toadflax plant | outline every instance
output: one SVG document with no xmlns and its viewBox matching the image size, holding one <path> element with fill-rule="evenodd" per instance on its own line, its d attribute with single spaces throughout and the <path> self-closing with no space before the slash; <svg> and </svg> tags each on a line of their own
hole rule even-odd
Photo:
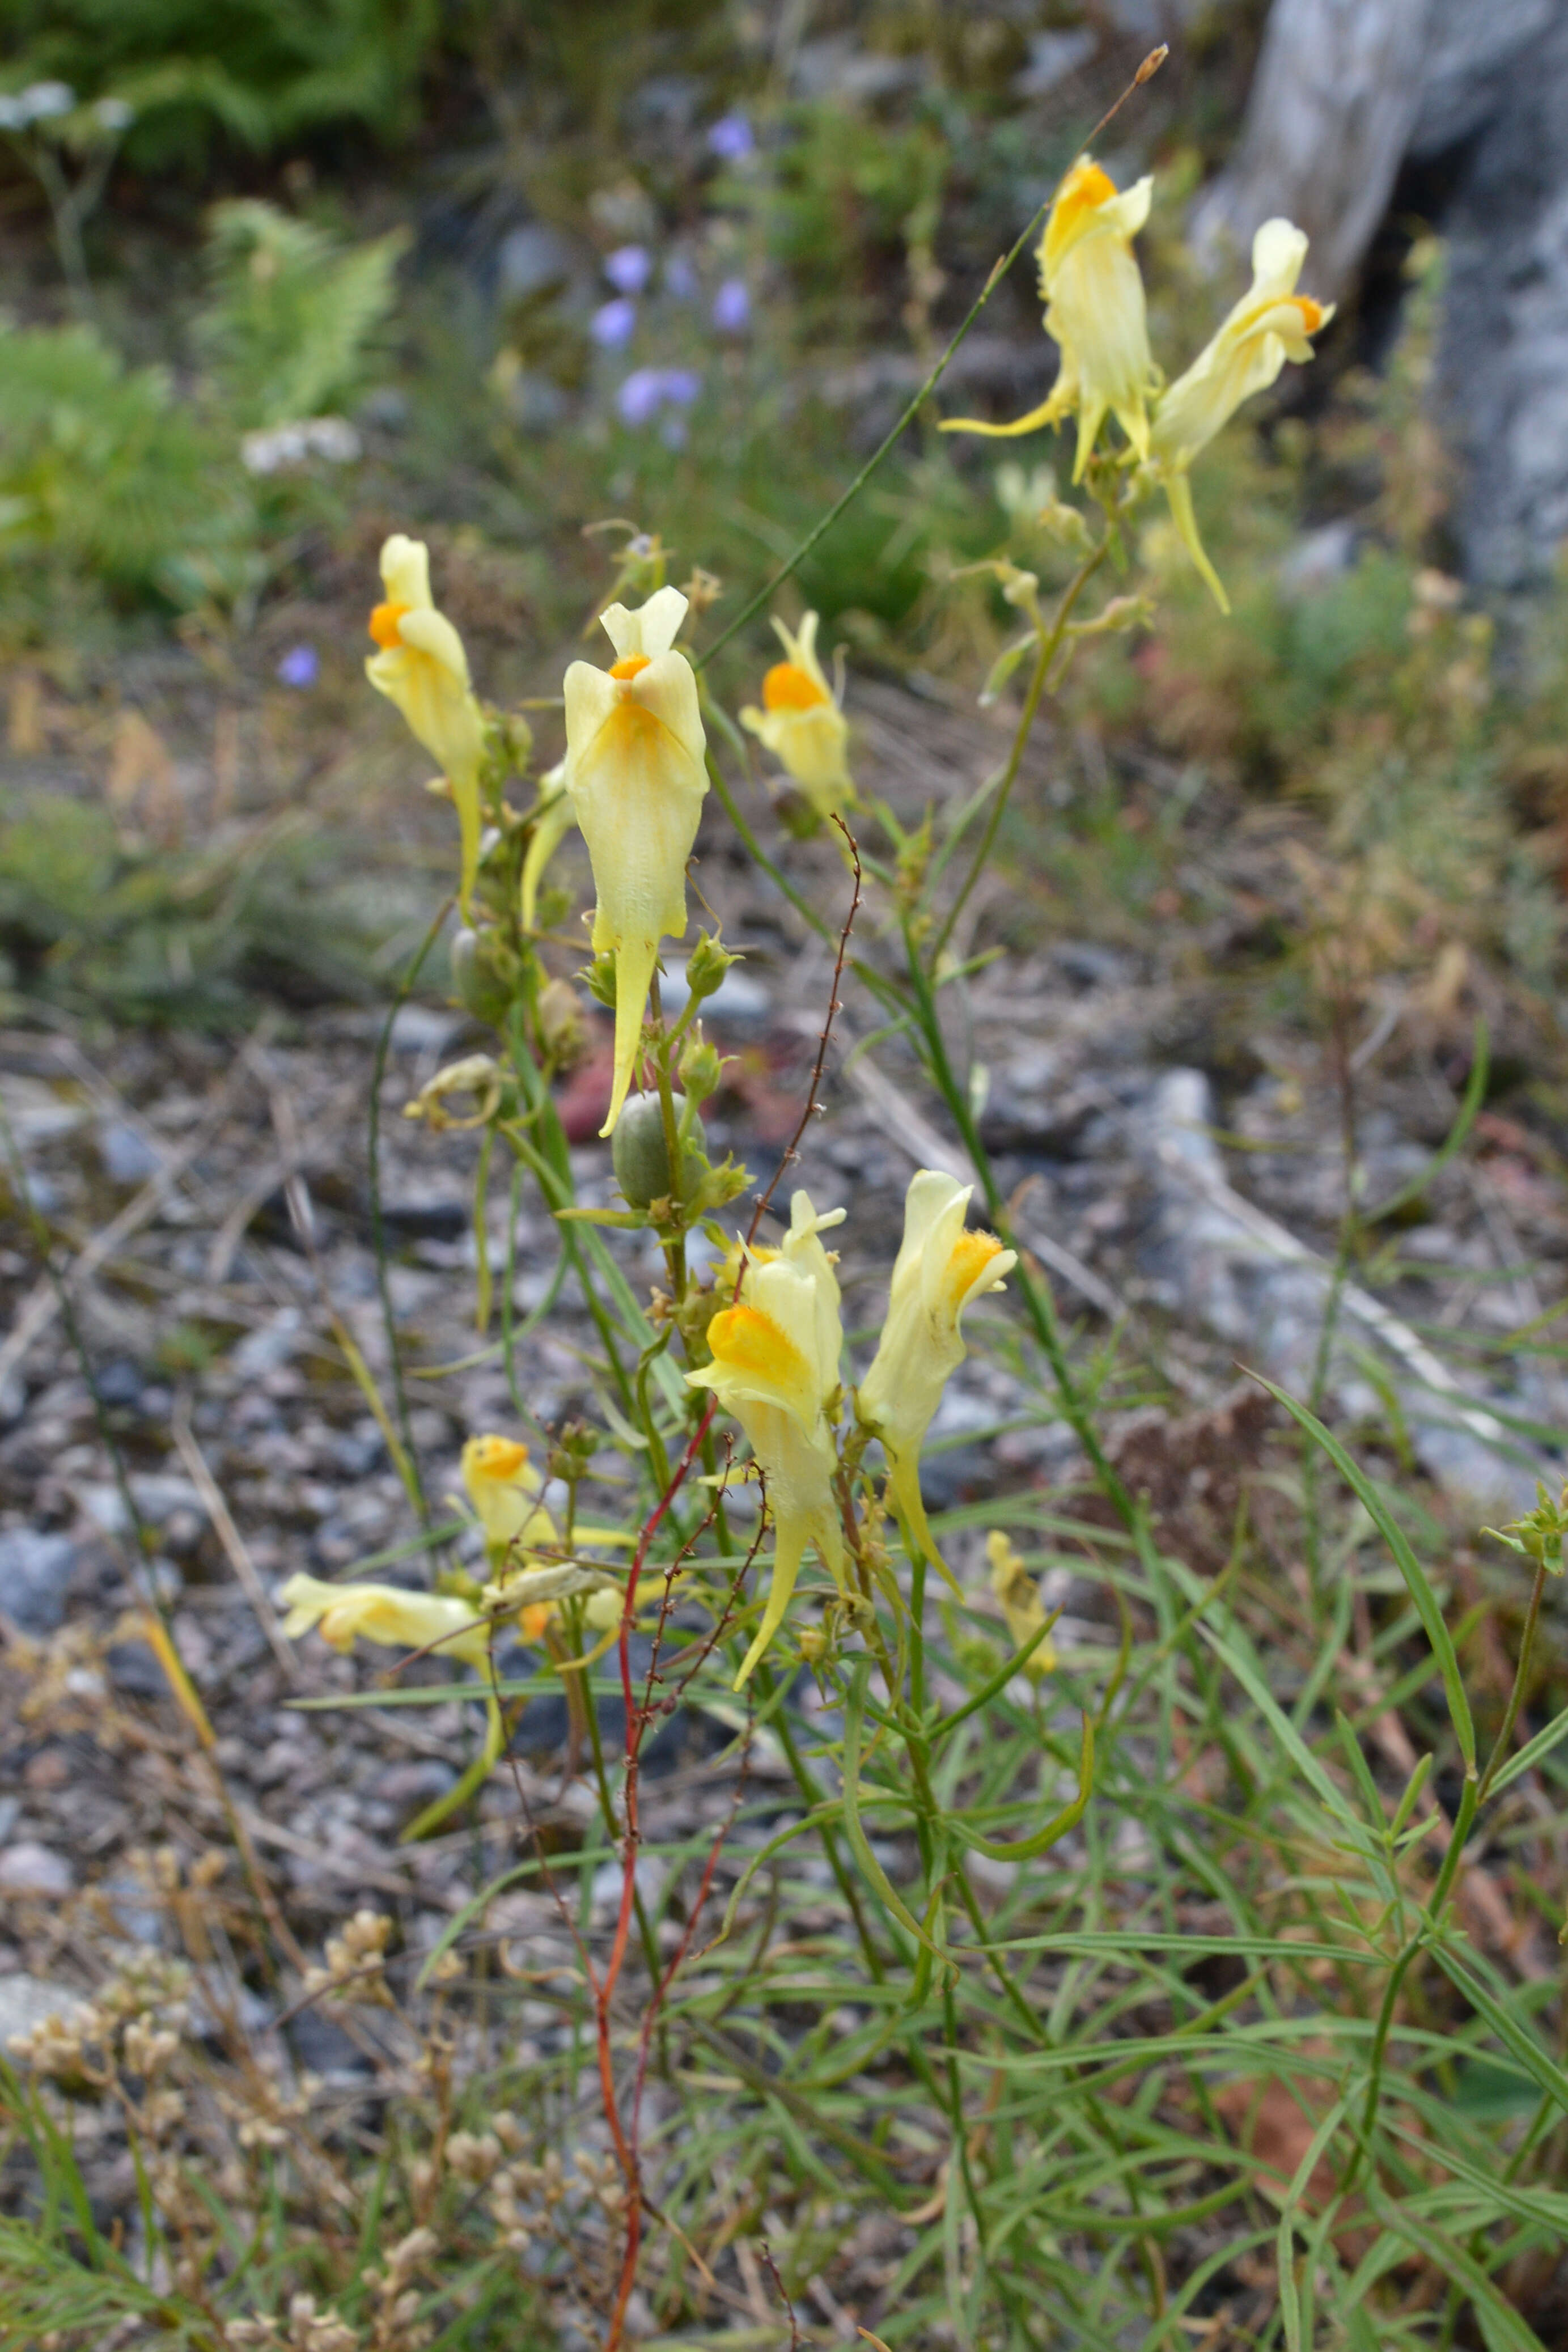
<svg viewBox="0 0 1568 2352">
<path fill-rule="evenodd" d="M 904 2063 L 948 2133 L 936 2202 L 903 2193 L 891 2145 L 830 2126 L 882 2204 L 932 2230 L 901 2273 L 910 2291 L 934 2262 L 945 2342 L 1047 2343 L 1014 2267 L 1028 2201 L 1008 2205 L 1007 2069 L 1056 2066 L 1070 2017 L 1072 1970 L 1047 2011 L 1028 1983 L 1034 1953 L 997 1929 L 993 1889 L 1094 1824 L 1095 1756 L 1113 1753 L 1132 1636 L 1062 1727 L 1053 1699 L 1066 1677 L 1045 1599 L 1003 1529 L 990 1533 L 983 1592 L 1008 1643 L 1000 1657 L 962 1632 L 968 1600 L 927 1517 L 921 1451 L 976 1312 L 1009 1314 L 1100 1480 L 1121 1543 L 1160 1593 L 1161 1644 L 1132 1682 L 1137 1696 L 1177 1653 L 1203 1660 L 1193 1628 L 1217 1591 L 1152 1552 L 1147 1524 L 1109 1465 L 1043 1276 L 1017 1241 L 944 1033 L 942 997 L 965 977 L 950 942 L 991 856 L 1037 710 L 1083 640 L 1142 624 L 1152 582 L 1092 602 L 1104 567 L 1126 565 L 1131 518 L 1163 493 L 1193 562 L 1225 604 L 1193 516 L 1190 470 L 1240 404 L 1310 352 L 1331 311 L 1297 290 L 1307 239 L 1284 220 L 1258 231 L 1251 286 L 1186 373 L 1167 383 L 1151 350 L 1134 238 L 1150 213 L 1152 181 L 1122 193 L 1086 153 L 1055 191 L 1038 249 L 1047 327 L 1060 352 L 1050 397 L 1012 425 L 949 419 L 948 430 L 1009 435 L 1069 425 L 1079 504 L 1050 497 L 1034 520 L 1074 563 L 1054 601 L 1034 574 L 999 558 L 988 569 L 1024 624 L 985 687 L 994 699 L 1024 672 L 1011 750 L 993 777 L 945 823 L 911 833 L 855 787 L 852 736 L 806 614 L 738 714 L 713 696 L 706 667 L 757 607 L 702 642 L 717 584 L 700 572 L 678 590 L 657 538 L 631 540 L 600 617 L 613 658 L 574 661 L 563 677 L 564 756 L 539 772 L 529 724 L 477 698 L 459 636 L 433 599 L 426 548 L 399 535 L 384 548 L 369 676 L 442 767 L 458 818 L 456 987 L 492 1040 L 430 1080 L 407 1116 L 479 1135 L 479 1328 L 492 1319 L 482 1208 L 496 1161 L 537 1190 L 597 1332 L 598 1426 L 569 1425 L 538 1464 L 514 1431 L 475 1431 L 462 1456 L 467 1506 L 483 1536 L 483 1576 L 447 1568 L 436 1593 L 293 1579 L 288 1631 L 386 1643 L 462 1670 L 438 1690 L 482 1704 L 488 1729 L 470 1772 L 414 1827 L 433 1830 L 499 1769 L 527 1699 L 553 1682 L 594 1760 L 600 1837 L 617 1861 L 612 1922 L 598 1935 L 561 1898 L 592 2014 L 595 2076 L 616 2174 L 616 2255 L 600 2298 L 609 2352 L 626 2336 L 650 2228 L 682 2259 L 679 2147 L 647 2137 L 645 2093 L 697 1955 L 721 1949 L 757 1871 L 809 1834 L 853 1926 L 870 2051 L 908 2027 Z M 700 1017 L 735 957 L 706 930 L 687 950 L 683 1009 L 665 1009 L 659 956 L 689 932 L 687 866 L 710 790 L 715 811 L 837 953 L 805 1123 L 815 1105 L 857 915 L 870 906 L 878 941 L 854 966 L 886 1021 L 910 1041 L 973 1164 L 972 1182 L 927 1168 L 913 1176 L 880 1333 L 864 1358 L 845 1344 L 835 1247 L 847 1213 L 795 1190 L 785 1223 L 763 1228 L 784 1167 L 757 1193 L 752 1171 L 710 1153 L 701 1115 L 724 1073 Z M 794 1788 L 794 1811 L 760 1845 L 719 1829 L 675 1917 L 653 1919 L 643 1873 L 640 1774 L 648 1727 L 683 1703 L 701 1703 L 749 1750 L 765 1733 Z M 581 1203 L 554 1090 L 585 1046 L 580 982 L 615 1018 L 608 1115 L 619 1205 Z M 752 737 L 784 768 L 790 830 L 831 827 L 847 867 L 839 908 L 810 905 L 742 813 Z M 1358 2166 L 1376 2145 L 1394 1993 L 1371 2042 L 1356 2043 L 1330 2130 L 1354 2127 Z M 696 1991 L 681 2013 L 704 2049 L 800 2129 L 773 2056 L 753 2080 Z M 1335 1839 L 1391 1890 L 1414 1794 L 1390 1833 L 1336 1814 Z M 1442 1928 L 1458 1848 L 1427 1910 L 1387 1892 L 1401 1922 L 1394 1987 Z M 990 1769 L 983 1725 L 997 1707 L 1031 1729 L 1038 1785 Z M 618 1526 L 588 1525 L 576 1507 L 591 1463 L 618 1454 L 626 1507 Z M 659 1286 L 637 1296 L 604 1229 L 651 1235 L 663 1260 Z M 574 908 L 551 863 L 571 824 L 587 845 L 595 903 Z M 1340 1804 L 1335 1786 L 1268 1699 L 1297 1790 Z M 1395 1553 L 1447 1678 L 1444 1623 L 1407 1548 Z M 1473 1737 L 1459 1693 L 1454 1719 L 1468 1776 L 1458 1835 L 1476 1815 Z M 1256 1696 L 1260 1672 L 1228 1618 L 1228 1664 Z M 619 1696 L 619 1758 L 603 1755 L 598 1696 Z M 501 1682 L 495 1654 L 502 1634 L 532 1660 L 521 1682 Z M 808 1730 L 795 1699 L 808 1669 L 823 1702 Z M 699 1921 L 721 1880 L 729 1906 L 700 1948 Z M 573 971 L 577 919 L 590 924 L 591 961 Z M 1072 2342 L 1134 2341 L 1097 2320 Z M 973 2068 L 995 2065 L 980 2110 Z M 1056 1917 L 1074 1918 L 1069 1873 Z M 1287 2340 L 1305 2346 L 1298 2298 Z M 998 2310 L 1013 2333 L 976 2332 Z M 516 1383 L 508 1295 L 503 1345 Z"/>
</svg>

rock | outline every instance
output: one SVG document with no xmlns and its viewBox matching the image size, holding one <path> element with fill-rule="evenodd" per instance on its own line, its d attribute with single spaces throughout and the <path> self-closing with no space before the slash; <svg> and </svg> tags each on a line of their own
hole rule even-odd
<svg viewBox="0 0 1568 2352">
<path fill-rule="evenodd" d="M 437 1758 L 404 1760 L 379 1773 L 368 1786 L 363 1810 L 369 1828 L 382 1834 L 400 1832 L 420 1812 L 447 1792 L 458 1778 L 455 1769 Z"/>
<path fill-rule="evenodd" d="M 1546 582 L 1568 527 L 1568 10 L 1555 0 L 1274 0 L 1237 154 L 1194 209 L 1194 240 L 1233 269 L 1262 219 L 1284 212 L 1312 237 L 1304 284 L 1319 297 L 1341 294 L 1350 284 L 1390 205 L 1402 209 L 1395 176 L 1406 162 L 1424 175 L 1413 205 L 1447 240 L 1448 264 L 1431 406 L 1463 467 L 1456 519 L 1468 576 L 1494 589 L 1519 590 Z"/>
<path fill-rule="evenodd" d="M 16 2063 L 16 2053 L 9 2048 L 13 2039 L 30 2032 L 54 2016 L 68 2020 L 85 2006 L 82 1997 L 69 1989 L 22 1971 L 0 1972 L 0 2050 Z"/>
<path fill-rule="evenodd" d="M 205 1526 L 206 1514 L 199 1491 L 189 1479 L 177 1475 L 132 1473 L 129 1483 L 138 1514 L 146 1526 L 164 1528 L 183 1515 L 193 1515 Z M 80 1507 L 103 1533 L 111 1536 L 125 1532 L 127 1515 L 119 1486 L 111 1481 L 85 1483 L 74 1490 Z"/>
<path fill-rule="evenodd" d="M 300 2010 L 286 2028 L 289 2042 L 301 2064 L 334 2086 L 359 2085 L 374 2070 L 374 2063 L 344 2029 L 315 2003 Z"/>
<path fill-rule="evenodd" d="M 125 1871 L 98 1883 L 93 1891 L 94 1906 L 103 1906 L 120 1935 L 127 1943 L 155 1949 L 163 1938 L 164 1916 L 143 1881 Z"/>
<path fill-rule="evenodd" d="M 496 253 L 496 289 L 502 302 L 531 303 L 567 292 L 580 268 L 576 250 L 558 231 L 542 223 L 529 223 L 509 231 Z"/>
<path fill-rule="evenodd" d="M 70 1579 L 79 1560 L 78 1546 L 66 1536 L 22 1528 L 0 1533 L 0 1612 L 25 1633 L 37 1636 L 55 1631 L 63 1622 Z"/>
<path fill-rule="evenodd" d="M 1099 46 L 1095 33 L 1084 26 L 1077 29 L 1037 32 L 1029 37 L 1028 64 L 1015 79 L 1014 89 L 1021 99 L 1045 98 L 1089 62 Z"/>
<path fill-rule="evenodd" d="M 467 1013 L 446 1011 L 412 1002 L 401 1006 L 393 1020 L 390 1041 L 392 1052 L 440 1054 L 470 1019 Z"/>
<path fill-rule="evenodd" d="M 158 1173 L 163 1163 L 157 1150 L 136 1128 L 123 1121 L 105 1120 L 99 1129 L 98 1148 L 106 1175 L 112 1183 L 128 1186 L 141 1185 Z"/>
<path fill-rule="evenodd" d="M 384 1224 L 407 1239 L 426 1239 L 447 1242 L 458 1240 L 469 1231 L 473 1213 L 471 1201 L 467 1197 L 447 1197 L 434 1192 L 423 1198 L 411 1193 L 384 1200 L 382 1213 Z"/>
<path fill-rule="evenodd" d="M 284 1307 L 265 1325 L 248 1333 L 235 1348 L 229 1359 L 231 1369 L 243 1381 L 254 1381 L 288 1365 L 307 1341 L 303 1316 L 299 1308 Z"/>
<path fill-rule="evenodd" d="M 165 1695 L 169 1686 L 155 1654 L 146 1643 L 137 1640 L 113 1644 L 104 1653 L 111 1684 L 116 1691 L 133 1697 L 154 1700 Z"/>
<path fill-rule="evenodd" d="M 1358 545 L 1357 527 L 1348 520 L 1338 520 L 1302 534 L 1279 562 L 1277 574 L 1281 591 L 1287 598 L 1294 599 L 1321 592 L 1354 567 Z"/>
<path fill-rule="evenodd" d="M 140 1367 L 131 1358 L 116 1358 L 96 1370 L 95 1382 L 100 1402 L 110 1410 L 132 1411 L 142 1402 L 144 1382 Z"/>
<path fill-rule="evenodd" d="M 1434 386 L 1434 410 L 1465 470 L 1456 517 L 1468 575 L 1490 586 L 1516 591 L 1547 580 L 1568 527 L 1568 14 L 1559 5 L 1536 10 L 1518 1 L 1484 10 L 1447 0 L 1436 10 L 1438 73 L 1415 129 L 1412 154 L 1418 160 L 1447 159 L 1455 177 L 1436 223 L 1447 239 L 1447 271 Z M 1465 68 L 1465 38 L 1484 42 L 1483 23 L 1491 28 L 1485 69 Z M 1445 142 L 1460 122 L 1465 142 L 1457 155 Z"/>
<path fill-rule="evenodd" d="M 921 84 L 926 69 L 920 58 L 900 58 L 862 48 L 851 33 L 827 35 L 801 44 L 795 53 L 792 75 L 798 95 L 813 101 L 834 97 L 852 106 L 872 104 Z"/>
<path fill-rule="evenodd" d="M 1208 1079 L 1195 1069 L 1165 1071 L 1129 1118 L 1130 1137 L 1152 1181 L 1158 1206 L 1146 1235 L 1145 1258 L 1152 1291 L 1241 1350 L 1247 1367 L 1263 1371 L 1300 1399 L 1310 1390 L 1333 1274 L 1328 1262 L 1230 1184 L 1214 1134 L 1215 1111 Z M 1382 1412 L 1382 1401 L 1355 1358 L 1375 1349 L 1423 1468 L 1450 1496 L 1479 1514 L 1506 1517 L 1531 1502 L 1531 1473 L 1491 1408 L 1494 1400 L 1465 1390 L 1421 1338 L 1354 1282 L 1346 1282 L 1340 1290 L 1329 1383 L 1340 1411 Z M 1517 1413 L 1529 1408 L 1515 1395 L 1505 1405 Z"/>
<path fill-rule="evenodd" d="M 61 1899 L 73 1893 L 76 1882 L 72 1867 L 63 1855 L 36 1841 L 21 1840 L 0 1850 L 0 1893 L 23 1898 Z"/>
</svg>

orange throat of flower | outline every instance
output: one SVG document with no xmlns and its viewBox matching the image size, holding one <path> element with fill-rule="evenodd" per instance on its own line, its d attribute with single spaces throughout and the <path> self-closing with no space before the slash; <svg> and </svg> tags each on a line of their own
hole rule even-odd
<svg viewBox="0 0 1568 2352">
<path fill-rule="evenodd" d="M 514 1483 L 525 1469 L 529 1459 L 529 1449 L 524 1444 L 497 1436 L 489 1436 L 474 1441 L 468 1458 L 468 1466 L 474 1474 L 483 1478 L 507 1483 Z"/>
<path fill-rule="evenodd" d="M 721 1311 L 709 1324 L 707 1337 L 715 1360 L 727 1369 L 751 1375 L 771 1387 L 786 1388 L 798 1384 L 806 1375 L 805 1361 L 785 1330 L 767 1313 L 744 1303 Z"/>
<path fill-rule="evenodd" d="M 611 666 L 608 675 L 618 682 L 628 683 L 636 678 L 645 669 L 650 666 L 650 656 L 641 653 L 634 653 L 619 658 Z"/>
<path fill-rule="evenodd" d="M 965 1231 L 957 1240 L 948 1262 L 946 1286 L 953 1308 L 957 1311 L 977 1280 L 994 1258 L 1002 1253 L 1003 1244 L 994 1234 L 980 1231 Z"/>
<path fill-rule="evenodd" d="M 1118 194 L 1115 184 L 1102 169 L 1086 156 L 1074 165 L 1063 181 L 1049 213 L 1042 247 L 1042 260 L 1047 277 L 1087 226 L 1089 215 Z"/>
<path fill-rule="evenodd" d="M 396 649 L 401 643 L 400 620 L 411 608 L 406 603 L 384 602 L 374 606 L 369 618 L 368 630 L 374 641 L 384 650 Z"/>
<path fill-rule="evenodd" d="M 772 666 L 763 680 L 763 698 L 764 709 L 770 712 L 786 710 L 803 711 L 818 708 L 831 700 L 824 688 L 801 665 L 787 661 Z"/>
</svg>

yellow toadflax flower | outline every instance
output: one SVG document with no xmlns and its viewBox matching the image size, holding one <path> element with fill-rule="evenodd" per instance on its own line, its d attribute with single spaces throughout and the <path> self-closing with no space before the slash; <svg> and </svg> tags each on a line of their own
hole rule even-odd
<svg viewBox="0 0 1568 2352">
<path fill-rule="evenodd" d="M 798 1191 L 793 1198 L 791 1232 L 780 1250 L 750 1253 L 738 1302 L 712 1318 L 706 1333 L 714 1361 L 685 1375 L 692 1385 L 707 1386 L 742 1425 L 766 1481 L 774 1529 L 774 1556 L 771 1586 L 763 1617 L 735 1680 L 736 1690 L 743 1686 L 782 1622 L 809 1541 L 843 1589 L 844 1549 L 832 1484 L 838 1460 L 826 1409 L 838 1384 L 842 1340 L 838 1286 L 819 1232 L 842 1219 L 843 1210 L 817 1218 L 807 1195 Z"/>
<path fill-rule="evenodd" d="M 1224 612 L 1229 610 L 1226 595 L 1199 538 L 1187 475 L 1189 467 L 1247 398 L 1274 383 L 1287 360 L 1305 363 L 1314 356 L 1310 341 L 1333 317 L 1333 308 L 1294 291 L 1308 248 L 1308 236 L 1284 218 L 1274 218 L 1257 230 L 1252 251 L 1253 283 L 1195 361 L 1157 400 L 1149 451 L 1167 492 L 1173 520 L 1191 557 Z"/>
<path fill-rule="evenodd" d="M 858 1394 L 858 1415 L 881 1438 L 890 1466 L 890 1493 L 922 1551 L 942 1564 L 924 1510 L 919 1482 L 919 1454 L 947 1380 L 967 1354 L 960 1326 L 963 1311 L 973 1299 L 998 1288 L 1017 1257 L 989 1233 L 966 1231 L 964 1220 L 972 1192 L 944 1173 L 922 1169 L 912 1179 L 907 1194 L 903 1239 L 893 1268 L 889 1308 L 875 1360 Z"/>
<path fill-rule="evenodd" d="M 480 835 L 479 774 L 484 752 L 481 714 L 470 686 L 467 657 L 458 629 L 434 606 L 429 585 L 428 551 L 425 543 L 396 533 L 385 541 L 379 559 L 385 600 L 373 609 L 368 628 L 380 651 L 365 662 L 370 684 L 395 704 L 414 735 L 438 763 L 450 786 L 459 822 L 461 847 L 460 903 L 467 913 L 478 866 Z"/>
<path fill-rule="evenodd" d="M 1071 167 L 1056 193 L 1038 250 L 1041 297 L 1047 303 L 1045 326 L 1062 352 L 1057 382 L 1047 402 L 1012 424 L 998 425 L 971 419 L 945 420 L 942 428 L 1007 438 L 1060 421 L 1076 409 L 1079 417 L 1074 481 L 1080 479 L 1107 411 L 1114 414 L 1141 459 L 1149 457 L 1148 398 L 1159 378 L 1149 348 L 1143 286 L 1131 241 L 1148 219 L 1153 180 L 1147 176 L 1121 194 L 1105 172 L 1086 154 Z"/>
<path fill-rule="evenodd" d="M 468 1601 L 457 1596 L 410 1591 L 378 1583 L 331 1583 L 300 1572 L 289 1579 L 280 1594 L 288 1612 L 282 1630 L 292 1638 L 317 1627 L 329 1645 L 346 1654 L 358 1636 L 380 1645 L 416 1650 L 434 1648 L 440 1656 L 455 1656 L 479 1666 L 485 1663 L 489 1626 Z"/>
<path fill-rule="evenodd" d="M 985 1549 L 990 1569 L 990 1588 L 1000 1604 L 1015 1648 L 1021 1651 L 1048 1620 L 1037 1586 L 1021 1558 L 1003 1530 L 992 1530 L 987 1536 Z M 1048 1633 L 1026 1659 L 1023 1671 L 1033 1679 L 1042 1679 L 1055 1670 L 1058 1659 Z"/>
<path fill-rule="evenodd" d="M 748 706 L 741 710 L 741 722 L 772 751 L 824 819 L 854 802 L 854 786 L 847 764 L 847 724 L 816 654 L 818 614 L 805 614 L 796 636 L 777 618 L 773 624 L 784 646 L 786 658 L 769 668 L 763 681 L 763 707 Z"/>
<path fill-rule="evenodd" d="M 556 1529 L 549 1513 L 538 1499 L 542 1482 L 531 1465 L 527 1445 L 494 1433 L 473 1436 L 465 1443 L 460 1459 L 460 1472 L 466 1492 L 484 1533 L 492 1568 L 504 1573 L 509 1565 L 527 1569 L 531 1551 L 557 1544 Z M 539 1641 L 556 1609 L 553 1600 L 523 1605 L 519 1613 L 519 1625 L 525 1640 Z M 486 1591 L 502 1592 L 505 1584 Z"/>
<path fill-rule="evenodd" d="M 673 644 L 689 605 L 680 592 L 665 586 L 636 613 L 616 603 L 600 616 L 618 656 L 606 673 L 585 662 L 574 662 L 564 678 L 567 791 L 589 852 L 598 900 L 591 940 L 595 952 L 615 957 L 616 996 L 614 1075 L 610 1109 L 601 1133 L 612 1132 L 629 1086 L 660 938 L 683 935 L 686 927 L 685 873 L 706 793 L 705 744 L 694 673 Z"/>
<path fill-rule="evenodd" d="M 460 1460 L 461 1478 L 476 1516 L 484 1530 L 488 1550 L 503 1555 L 518 1543 L 526 1548 L 554 1544 L 555 1531 L 551 1517 L 538 1499 L 542 1482 L 531 1465 L 529 1449 L 524 1444 L 494 1433 L 472 1436 L 464 1444 Z"/>
</svg>

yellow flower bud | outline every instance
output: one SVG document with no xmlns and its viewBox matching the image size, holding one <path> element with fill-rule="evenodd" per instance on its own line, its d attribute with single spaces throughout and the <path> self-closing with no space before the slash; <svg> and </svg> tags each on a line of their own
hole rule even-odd
<svg viewBox="0 0 1568 2352">
<path fill-rule="evenodd" d="M 1047 331 L 1061 347 L 1058 380 L 1047 402 L 1013 423 L 1000 426 L 972 419 L 945 420 L 942 428 L 1010 438 L 1079 414 L 1079 434 L 1073 480 L 1080 479 L 1106 414 L 1113 413 L 1141 459 L 1149 455 L 1148 398 L 1159 379 L 1149 348 L 1144 291 L 1131 240 L 1147 220 L 1153 186 L 1149 176 L 1121 194 L 1103 170 L 1085 154 L 1068 172 L 1056 194 L 1037 253 Z"/>
<path fill-rule="evenodd" d="M 1035 1581 L 1030 1578 L 1026 1565 L 1003 1530 L 993 1530 L 987 1535 L 985 1549 L 990 1570 L 990 1587 L 1000 1604 L 1014 1647 L 1021 1651 L 1047 1622 L 1047 1613 Z M 1042 1679 L 1055 1670 L 1058 1661 L 1054 1645 L 1048 1634 L 1035 1648 L 1025 1664 L 1024 1672 L 1033 1679 Z"/>
<path fill-rule="evenodd" d="M 574 804 L 565 786 L 565 761 L 561 761 L 540 780 L 540 809 L 535 816 L 520 877 L 521 920 L 525 931 L 533 930 L 539 887 L 547 866 L 574 818 Z"/>
<path fill-rule="evenodd" d="M 773 624 L 784 647 L 786 658 L 768 670 L 763 682 L 763 707 L 746 706 L 740 713 L 742 723 L 773 752 L 824 819 L 854 802 L 855 791 L 847 762 L 847 724 L 815 652 L 818 614 L 806 613 L 796 636 L 777 618 Z"/>
<path fill-rule="evenodd" d="M 616 995 L 614 1079 L 603 1135 L 611 1134 L 633 1075 L 646 1001 L 663 935 L 682 936 L 686 929 L 685 873 L 706 793 L 705 742 L 693 671 L 672 643 L 688 609 L 686 597 L 666 586 L 636 613 L 615 604 L 601 616 L 618 657 L 606 673 L 584 661 L 572 664 L 564 678 L 567 791 L 589 850 L 597 898 L 592 939 L 594 952 L 615 958 Z"/>
<path fill-rule="evenodd" d="M 963 1311 L 974 1298 L 999 1288 L 1017 1256 L 989 1234 L 965 1230 L 964 1217 L 973 1191 L 937 1171 L 918 1171 L 907 1193 L 903 1240 L 893 1269 L 889 1308 L 875 1360 L 858 1394 L 859 1416 L 881 1439 L 889 1459 L 892 1496 L 926 1556 L 941 1561 L 925 1514 L 919 1484 L 919 1454 L 948 1378 L 967 1355 L 960 1327 Z"/>
<path fill-rule="evenodd" d="M 373 687 L 395 703 L 416 737 L 437 762 L 449 783 L 459 820 L 461 846 L 460 902 L 466 915 L 478 867 L 480 830 L 479 775 L 484 755 L 483 722 L 471 688 L 466 653 L 457 629 L 434 605 L 429 584 L 426 544 L 396 533 L 385 541 L 379 560 L 385 599 L 370 614 L 370 633 L 380 650 L 366 661 L 366 675 Z"/>
<path fill-rule="evenodd" d="M 707 1386 L 742 1425 L 765 1478 L 774 1528 L 773 1571 L 764 1614 L 734 1683 L 743 1686 L 781 1624 L 809 1542 L 844 1589 L 843 1543 L 833 1485 L 838 1459 L 826 1409 L 838 1384 L 842 1342 L 838 1286 L 819 1232 L 843 1219 L 843 1210 L 817 1217 L 806 1194 L 795 1193 L 790 1232 L 779 1251 L 749 1253 L 739 1301 L 712 1317 L 706 1334 L 714 1360 L 685 1376 L 690 1384 Z"/>
</svg>

